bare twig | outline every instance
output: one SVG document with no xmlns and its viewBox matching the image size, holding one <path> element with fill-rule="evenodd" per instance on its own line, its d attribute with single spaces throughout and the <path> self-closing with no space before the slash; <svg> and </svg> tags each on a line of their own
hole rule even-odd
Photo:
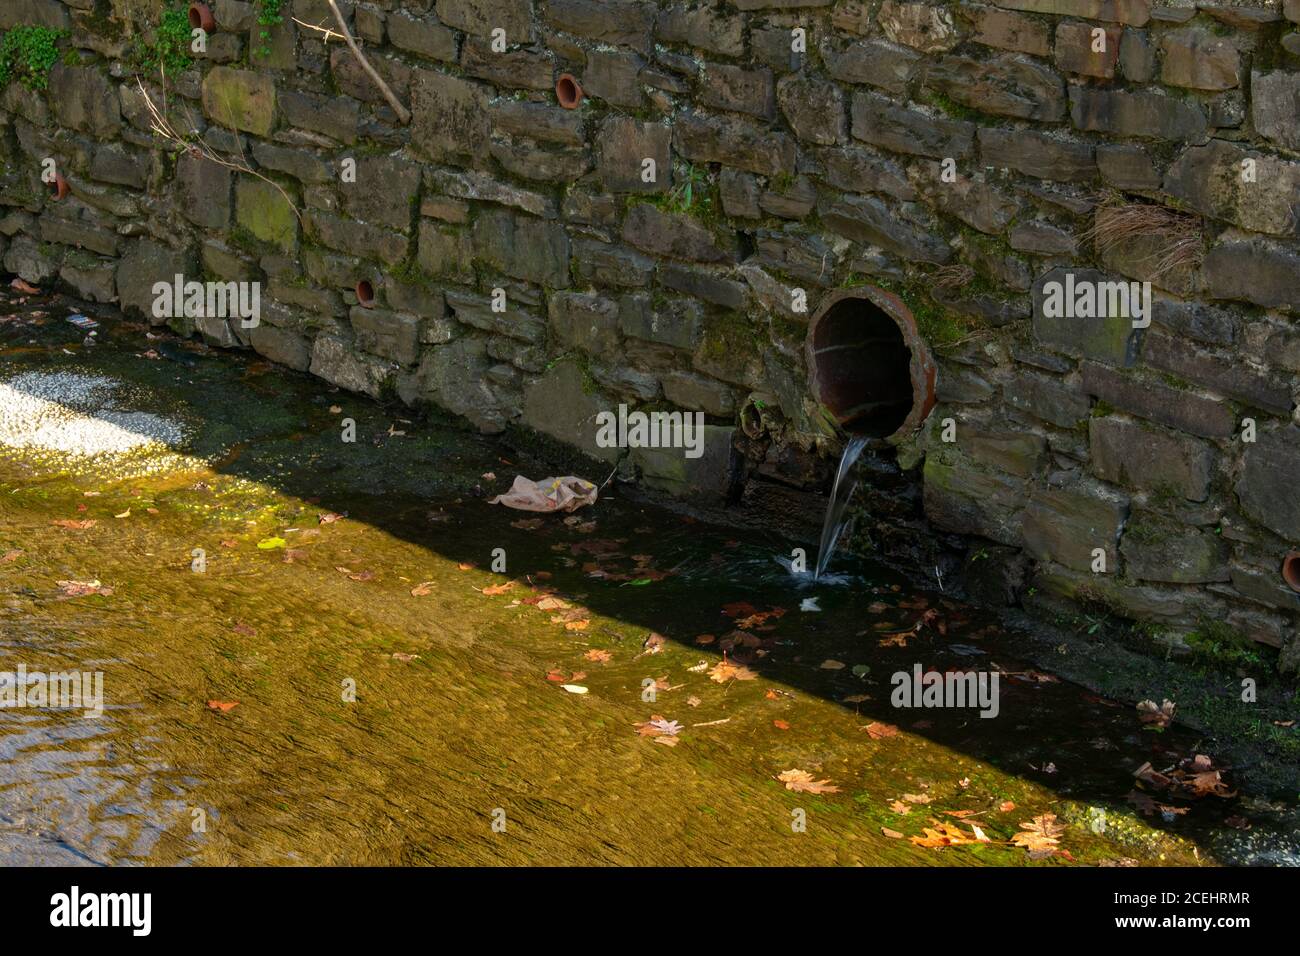
<svg viewBox="0 0 1300 956">
<path fill-rule="evenodd" d="M 357 61 L 376 85 L 403 125 L 407 125 L 411 119 L 411 113 L 403 106 L 387 83 L 383 80 L 364 55 L 347 27 L 343 16 L 335 0 L 327 0 L 341 33 L 338 33 L 327 27 L 309 24 L 295 18 L 294 22 L 308 29 L 324 34 L 324 42 L 328 43 L 330 39 L 341 36 Z"/>
<path fill-rule="evenodd" d="M 163 108 L 159 109 L 138 77 L 137 84 L 151 117 L 151 129 L 157 136 L 222 167 L 250 175 L 267 183 L 278 190 L 300 222 L 301 212 L 281 185 L 251 167 L 242 153 L 242 147 L 237 161 L 222 156 L 197 133 L 193 138 L 187 138 L 176 131 L 166 114 L 166 88 L 164 75 L 163 94 Z M 192 116 L 188 116 L 191 128 L 195 128 Z"/>
</svg>

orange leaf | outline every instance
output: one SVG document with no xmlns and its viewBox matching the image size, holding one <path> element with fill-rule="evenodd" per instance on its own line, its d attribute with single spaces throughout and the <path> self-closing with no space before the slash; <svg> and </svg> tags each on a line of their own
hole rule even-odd
<svg viewBox="0 0 1300 956">
<path fill-rule="evenodd" d="M 898 729 L 896 726 L 878 722 L 874 722 L 859 729 L 865 730 L 872 739 L 879 739 L 893 737 L 898 734 Z"/>
<path fill-rule="evenodd" d="M 238 702 L 230 702 L 214 700 L 207 700 L 207 708 L 226 713 L 238 706 Z"/>
</svg>

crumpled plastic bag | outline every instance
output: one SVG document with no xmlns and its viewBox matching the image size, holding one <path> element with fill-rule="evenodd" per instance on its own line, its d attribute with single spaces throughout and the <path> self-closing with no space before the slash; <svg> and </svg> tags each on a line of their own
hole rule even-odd
<svg viewBox="0 0 1300 956">
<path fill-rule="evenodd" d="M 594 504 L 598 496 L 598 486 L 577 476 L 549 477 L 536 482 L 517 474 L 510 491 L 487 500 L 489 504 L 500 504 L 513 509 L 534 512 L 573 511 L 586 505 Z"/>
</svg>

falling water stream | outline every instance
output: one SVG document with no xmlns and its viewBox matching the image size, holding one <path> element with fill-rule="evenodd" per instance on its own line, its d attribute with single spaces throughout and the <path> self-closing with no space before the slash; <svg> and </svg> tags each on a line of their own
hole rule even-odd
<svg viewBox="0 0 1300 956">
<path fill-rule="evenodd" d="M 856 479 L 850 482 L 847 477 L 865 448 L 868 438 L 854 435 L 845 446 L 835 477 L 820 538 L 818 554 L 813 580 L 819 580 L 827 567 L 836 545 L 844 529 L 844 514 L 857 484 Z"/>
</svg>

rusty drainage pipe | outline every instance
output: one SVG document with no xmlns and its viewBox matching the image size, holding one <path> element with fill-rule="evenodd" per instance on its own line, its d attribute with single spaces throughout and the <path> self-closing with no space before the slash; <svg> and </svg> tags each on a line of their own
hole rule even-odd
<svg viewBox="0 0 1300 956">
<path fill-rule="evenodd" d="M 214 16 L 209 6 L 201 3 L 191 3 L 188 10 L 188 21 L 191 29 L 201 29 L 208 34 L 216 32 L 216 24 Z"/>
<path fill-rule="evenodd" d="M 1281 573 L 1285 582 L 1293 591 L 1300 592 L 1300 551 L 1292 550 L 1284 557 L 1281 567 Z"/>
<path fill-rule="evenodd" d="M 555 91 L 558 102 L 563 108 L 571 110 L 579 107 L 584 97 L 582 87 L 572 74 L 565 73 L 558 78 L 555 84 Z"/>
<path fill-rule="evenodd" d="M 899 297 L 876 286 L 864 286 L 836 291 L 825 298 L 811 320 L 804 345 L 813 395 L 847 434 L 868 438 L 898 440 L 918 429 L 935 405 L 937 367 L 909 309 Z"/>
<path fill-rule="evenodd" d="M 368 280 L 362 279 L 356 283 L 354 291 L 359 305 L 366 308 L 372 308 L 375 303 L 375 295 L 372 283 Z"/>
<path fill-rule="evenodd" d="M 60 201 L 67 197 L 71 191 L 69 185 L 64 177 L 60 174 L 56 172 L 53 180 L 48 184 L 50 196 L 53 201 Z"/>
</svg>

